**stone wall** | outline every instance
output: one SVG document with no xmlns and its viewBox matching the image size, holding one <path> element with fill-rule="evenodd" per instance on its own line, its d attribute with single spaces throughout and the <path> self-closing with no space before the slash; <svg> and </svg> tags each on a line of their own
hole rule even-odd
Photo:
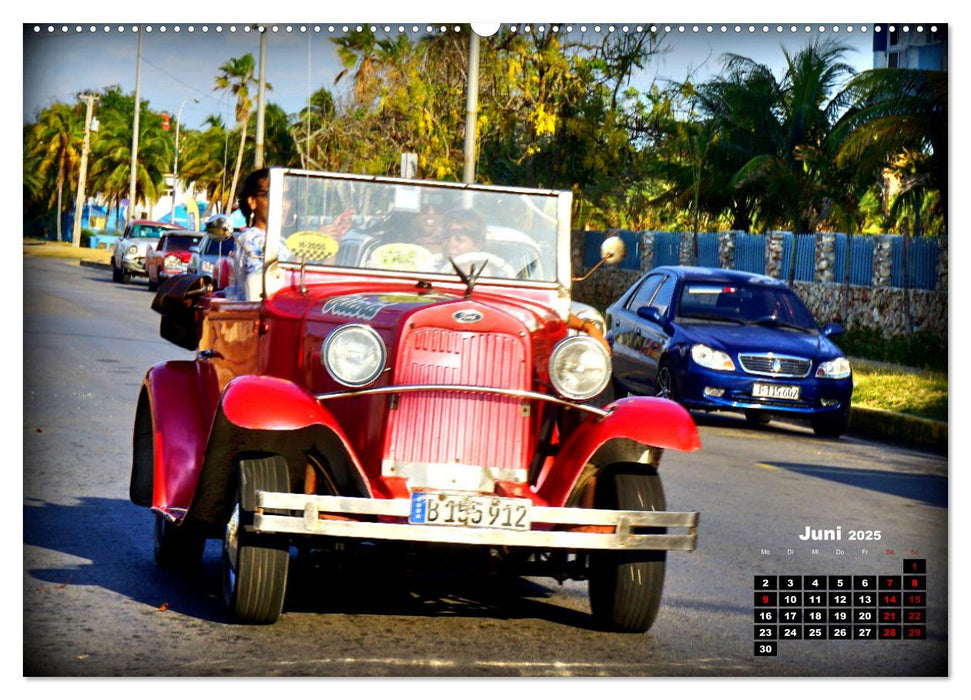
<svg viewBox="0 0 971 700">
<path fill-rule="evenodd" d="M 947 238 L 940 239 L 937 288 L 933 290 L 907 290 L 891 287 L 891 260 L 892 236 L 875 236 L 872 286 L 843 285 L 835 273 L 835 234 L 817 233 L 814 282 L 794 282 L 794 288 L 821 324 L 835 320 L 847 327 L 862 327 L 881 331 L 888 336 L 926 330 L 946 340 L 948 333 L 948 271 Z M 642 233 L 641 250 L 642 271 L 602 268 L 585 281 L 573 283 L 573 299 L 604 309 L 614 301 L 647 270 L 652 260 L 654 232 Z M 782 234 L 770 233 L 767 238 L 766 273 L 777 278 L 782 278 Z M 734 260 L 735 233 L 730 232 L 719 233 L 719 260 L 722 268 L 730 268 Z M 573 242 L 574 276 L 581 276 L 587 271 L 583 266 L 583 232 L 575 232 Z M 691 233 L 682 235 L 681 260 L 683 264 L 689 262 L 692 246 Z"/>
</svg>

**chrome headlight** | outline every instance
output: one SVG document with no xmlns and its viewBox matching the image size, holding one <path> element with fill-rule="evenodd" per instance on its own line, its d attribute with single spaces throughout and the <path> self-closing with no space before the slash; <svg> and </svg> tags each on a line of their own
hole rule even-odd
<svg viewBox="0 0 971 700">
<path fill-rule="evenodd" d="M 550 357 L 549 370 L 551 381 L 556 391 L 567 398 L 575 400 L 584 400 L 594 397 L 603 391 L 609 381 L 611 374 L 611 362 L 609 354 L 601 343 L 588 336 L 582 335 L 569 336 L 556 345 Z"/>
<path fill-rule="evenodd" d="M 820 363 L 815 374 L 817 378 L 840 379 L 850 377 L 851 369 L 849 361 L 846 357 L 838 357 L 832 360 Z"/>
<path fill-rule="evenodd" d="M 325 340 L 322 347 L 321 360 L 328 373 L 338 382 L 346 386 L 357 387 L 366 385 L 375 380 L 384 368 L 387 354 L 385 344 L 377 333 L 370 327 L 357 324 L 348 324 L 335 329 Z"/>
<path fill-rule="evenodd" d="M 126 252 L 127 255 L 135 255 L 138 251 L 138 245 L 134 244 L 130 246 L 129 247 Z"/>
<path fill-rule="evenodd" d="M 721 371 L 735 371 L 735 365 L 731 358 L 727 353 L 714 349 L 702 344 L 696 344 L 691 347 L 691 356 L 695 363 L 706 368 Z"/>
</svg>

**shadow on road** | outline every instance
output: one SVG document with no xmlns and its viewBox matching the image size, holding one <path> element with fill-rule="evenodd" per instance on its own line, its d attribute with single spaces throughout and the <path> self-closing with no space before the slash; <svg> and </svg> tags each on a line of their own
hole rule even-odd
<svg viewBox="0 0 971 700">
<path fill-rule="evenodd" d="M 934 475 L 917 474 L 810 464 L 781 462 L 765 462 L 769 466 L 810 476 L 883 493 L 920 501 L 935 507 L 947 508 L 948 503 L 948 482 L 946 478 Z"/>
<path fill-rule="evenodd" d="M 494 573 L 465 561 L 450 560 L 448 568 L 418 567 L 400 552 L 376 547 L 360 547 L 342 554 L 299 553 L 292 549 L 285 613 L 350 614 L 426 617 L 476 617 L 500 619 L 539 619 L 574 628 L 595 630 L 590 614 L 555 604 L 552 590 L 525 577 Z M 221 563 L 220 542 L 209 540 L 201 565 L 186 571 L 171 571 L 156 566 L 152 552 L 152 525 L 144 510 L 124 500 L 88 497 L 71 506 L 31 500 L 24 507 L 24 545 L 62 553 L 85 561 L 74 565 L 46 569 L 37 562 L 38 554 L 24 550 L 25 571 L 40 583 L 37 588 L 96 587 L 115 592 L 152 609 L 165 609 L 206 621 L 226 621 L 221 608 Z M 29 619 L 29 606 L 25 608 L 25 619 Z"/>
</svg>

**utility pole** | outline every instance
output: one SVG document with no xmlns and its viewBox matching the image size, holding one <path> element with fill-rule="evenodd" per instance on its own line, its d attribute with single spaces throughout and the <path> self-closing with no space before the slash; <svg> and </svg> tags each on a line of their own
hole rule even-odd
<svg viewBox="0 0 971 700">
<path fill-rule="evenodd" d="M 176 123 L 173 174 L 173 198 L 171 220 L 174 225 L 178 197 L 178 169 L 179 141 L 181 117 L 182 111 L 185 104 L 189 99 L 193 99 L 193 103 L 199 103 L 199 100 L 194 98 L 185 98 L 180 105 L 177 115 Z"/>
<path fill-rule="evenodd" d="M 134 102 L 133 135 L 132 140 L 129 197 L 129 202 L 126 223 L 129 224 L 135 219 L 134 212 L 136 205 L 136 177 L 138 142 L 140 114 L 140 92 L 142 45 L 142 28 L 138 26 L 138 38 L 136 80 Z"/>
<path fill-rule="evenodd" d="M 85 129 L 80 165 L 77 196 L 72 236 L 72 245 L 75 249 L 80 247 L 81 231 L 81 222 L 85 197 L 86 176 L 88 157 L 90 149 L 90 135 L 94 101 L 97 95 L 91 94 L 83 94 L 78 96 L 86 101 Z"/>
<path fill-rule="evenodd" d="M 464 150 L 463 183 L 474 183 L 475 177 L 475 168 L 477 105 L 479 74 L 479 37 L 475 30 L 470 28 L 467 93 Z"/>
<path fill-rule="evenodd" d="M 265 119 L 265 96 L 266 74 L 266 27 L 260 27 L 260 63 L 259 67 L 257 116 L 255 142 L 255 150 L 254 169 L 260 169 L 264 167 L 264 141 Z"/>
</svg>

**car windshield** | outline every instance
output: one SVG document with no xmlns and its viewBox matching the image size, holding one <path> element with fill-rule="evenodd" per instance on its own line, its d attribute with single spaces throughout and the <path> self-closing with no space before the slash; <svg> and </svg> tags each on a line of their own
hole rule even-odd
<svg viewBox="0 0 971 700">
<path fill-rule="evenodd" d="M 201 251 L 203 255 L 216 256 L 224 256 L 230 254 L 234 249 L 234 238 L 229 238 L 218 240 L 212 238 L 208 239 L 205 249 Z"/>
<path fill-rule="evenodd" d="M 557 243 L 562 225 L 559 193 L 550 192 L 450 186 L 439 183 L 342 179 L 287 172 L 283 181 L 283 202 L 279 257 L 282 262 L 384 271 L 456 274 L 452 262 L 467 274 L 472 268 L 484 278 L 553 282 L 557 280 Z"/>
<path fill-rule="evenodd" d="M 169 229 L 161 226 L 143 225 L 134 225 L 130 234 L 130 238 L 159 238 Z"/>
<path fill-rule="evenodd" d="M 740 324 L 755 324 L 796 328 L 804 330 L 817 330 L 817 325 L 808 309 L 790 289 L 780 286 L 698 283 L 689 282 L 684 285 L 680 299 L 678 315 L 682 318 L 726 322 Z"/>
<path fill-rule="evenodd" d="M 192 246 L 197 245 L 201 237 L 199 236 L 167 236 L 162 248 L 168 251 L 188 251 Z"/>
</svg>

